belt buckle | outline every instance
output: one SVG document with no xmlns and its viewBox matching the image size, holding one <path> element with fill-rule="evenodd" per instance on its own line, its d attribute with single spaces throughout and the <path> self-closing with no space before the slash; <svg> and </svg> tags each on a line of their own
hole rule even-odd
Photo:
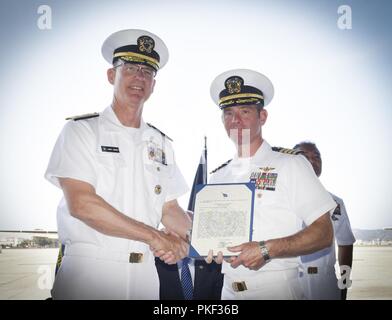
<svg viewBox="0 0 392 320">
<path fill-rule="evenodd" d="M 143 253 L 139 253 L 134 252 L 130 253 L 129 258 L 129 263 L 141 263 L 143 259 Z"/>
<path fill-rule="evenodd" d="M 247 290 L 247 287 L 245 281 L 240 281 L 242 282 L 233 282 L 232 285 L 234 291 L 237 292 L 241 292 Z"/>
<path fill-rule="evenodd" d="M 308 274 L 317 274 L 318 272 L 318 267 L 308 267 L 307 272 L 308 270 Z"/>
</svg>

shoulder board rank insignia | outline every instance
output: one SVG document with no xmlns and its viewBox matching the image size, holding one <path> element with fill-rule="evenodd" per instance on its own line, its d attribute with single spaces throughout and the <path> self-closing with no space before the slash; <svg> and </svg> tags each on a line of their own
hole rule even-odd
<svg viewBox="0 0 392 320">
<path fill-rule="evenodd" d="M 216 172 L 227 165 L 233 160 L 231 159 L 229 160 L 218 167 L 209 173 L 211 174 Z"/>
<path fill-rule="evenodd" d="M 64 120 L 71 120 L 75 121 L 88 119 L 92 118 L 99 117 L 99 113 L 98 113 L 94 112 L 96 113 L 91 113 L 80 115 L 68 117 Z"/>
<path fill-rule="evenodd" d="M 149 123 L 146 123 L 148 126 L 158 131 L 161 135 L 165 137 L 171 141 L 173 141 L 170 137 L 165 134 L 154 126 Z"/>
<path fill-rule="evenodd" d="M 272 147 L 272 151 L 278 152 L 282 153 L 295 155 L 302 154 L 302 151 L 298 150 L 285 148 L 279 147 Z"/>
</svg>

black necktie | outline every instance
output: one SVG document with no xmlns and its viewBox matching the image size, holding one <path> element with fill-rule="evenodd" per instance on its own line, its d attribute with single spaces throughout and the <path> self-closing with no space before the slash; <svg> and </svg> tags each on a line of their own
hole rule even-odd
<svg viewBox="0 0 392 320">
<path fill-rule="evenodd" d="M 181 276 L 181 282 L 184 296 L 185 300 L 192 300 L 193 298 L 193 284 L 191 275 L 189 267 L 190 258 L 189 257 L 185 257 L 182 261 Z"/>
</svg>

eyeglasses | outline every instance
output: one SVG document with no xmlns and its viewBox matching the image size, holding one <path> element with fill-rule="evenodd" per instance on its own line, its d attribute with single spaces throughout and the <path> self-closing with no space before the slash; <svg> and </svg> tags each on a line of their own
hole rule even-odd
<svg viewBox="0 0 392 320">
<path fill-rule="evenodd" d="M 123 71 L 128 75 L 136 75 L 140 70 L 143 76 L 143 77 L 149 80 L 153 79 L 154 78 L 156 74 L 155 70 L 151 69 L 151 68 L 135 64 L 124 62 L 113 67 L 116 68 L 122 66 L 123 66 Z"/>
</svg>

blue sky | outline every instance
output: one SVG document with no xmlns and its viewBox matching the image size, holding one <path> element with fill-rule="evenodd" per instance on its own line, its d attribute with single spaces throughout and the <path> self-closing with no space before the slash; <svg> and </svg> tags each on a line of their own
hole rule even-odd
<svg viewBox="0 0 392 320">
<path fill-rule="evenodd" d="M 392 202 L 388 188 L 392 170 L 390 144 L 392 111 L 390 106 L 392 81 L 392 41 L 390 36 L 392 7 L 389 1 L 190 1 L 19 1 L 0 0 L 0 67 L 0 141 L 2 148 L 0 176 L 0 229 L 44 228 L 56 229 L 56 207 L 62 193 L 44 180 L 43 175 L 54 143 L 65 121 L 66 116 L 103 110 L 110 102 L 112 92 L 105 75 L 108 66 L 100 54 L 101 44 L 108 35 L 120 29 L 141 28 L 157 33 L 169 47 L 169 63 L 158 73 L 155 93 L 145 105 L 144 117 L 175 140 L 177 161 L 190 186 L 198 162 L 205 133 L 209 144 L 209 168 L 213 169 L 233 156 L 234 149 L 225 135 L 220 119 L 220 112 L 209 97 L 209 85 L 217 74 L 232 68 L 251 68 L 266 74 L 275 85 L 275 97 L 268 108 L 269 118 L 262 134 L 271 145 L 290 147 L 304 139 L 317 142 L 323 157 L 324 169 L 321 179 L 326 188 L 344 199 L 354 228 L 379 228 L 392 225 Z M 52 29 L 42 31 L 37 27 L 38 7 L 44 4 L 52 8 Z M 337 27 L 338 9 L 342 5 L 349 5 L 352 11 L 352 30 L 342 30 Z M 179 201 L 186 206 L 186 196 Z"/>
</svg>

